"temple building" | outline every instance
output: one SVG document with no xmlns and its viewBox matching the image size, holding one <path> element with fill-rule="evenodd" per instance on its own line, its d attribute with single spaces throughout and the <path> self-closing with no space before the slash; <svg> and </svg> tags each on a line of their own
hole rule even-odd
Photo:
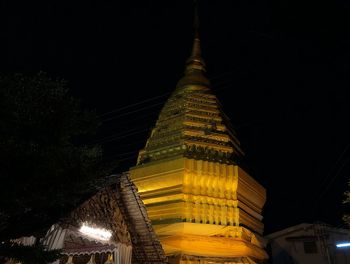
<svg viewBox="0 0 350 264">
<path fill-rule="evenodd" d="M 113 181 L 109 185 L 104 187 L 98 192 L 73 211 L 70 216 L 53 225 L 48 231 L 45 237 L 40 239 L 41 243 L 49 250 L 60 249 L 63 257 L 51 264 L 132 264 L 160 264 L 167 263 L 167 259 L 156 235 L 153 230 L 144 205 L 138 194 L 135 186 L 131 181 L 127 172 L 120 175 L 113 175 L 109 177 Z M 23 237 L 12 241 L 31 247 L 35 242 L 36 238 L 32 236 L 30 237 Z M 10 259 L 5 264 L 20 264 L 22 263 Z"/>
<path fill-rule="evenodd" d="M 200 38 L 196 28 L 192 52 L 186 63 L 184 76 L 178 81 L 176 88 L 164 106 L 145 146 L 139 153 L 137 165 L 129 169 L 132 180 L 138 188 L 139 193 L 147 209 L 148 215 L 170 263 L 227 263 L 260 263 L 268 258 L 264 248 L 262 214 L 262 209 L 266 199 L 266 190 L 242 168 L 241 162 L 244 157 L 240 144 L 227 116 L 223 112 L 220 104 L 211 89 L 210 81 L 205 77 L 206 65 L 201 55 Z"/>
</svg>

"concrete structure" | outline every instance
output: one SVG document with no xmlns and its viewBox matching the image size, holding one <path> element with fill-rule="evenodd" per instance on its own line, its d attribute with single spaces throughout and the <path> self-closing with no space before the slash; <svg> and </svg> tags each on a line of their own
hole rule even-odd
<svg viewBox="0 0 350 264">
<path fill-rule="evenodd" d="M 268 242 L 272 258 L 270 263 L 277 264 L 341 264 L 350 263 L 350 247 L 338 248 L 335 246 L 342 242 L 350 242 L 349 235 L 350 230 L 332 227 L 321 223 L 312 224 L 302 223 L 265 236 Z"/>
</svg>

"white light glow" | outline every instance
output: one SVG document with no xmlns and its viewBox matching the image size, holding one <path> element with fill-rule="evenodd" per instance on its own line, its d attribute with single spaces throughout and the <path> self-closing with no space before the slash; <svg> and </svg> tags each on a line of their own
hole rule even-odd
<svg viewBox="0 0 350 264">
<path fill-rule="evenodd" d="M 345 242 L 347 243 L 342 243 L 336 244 L 336 247 L 339 248 L 346 247 L 350 247 L 350 242 Z"/>
<path fill-rule="evenodd" d="M 101 228 L 96 228 L 83 224 L 80 229 L 79 231 L 86 235 L 99 240 L 109 240 L 112 235 L 111 231 Z"/>
</svg>

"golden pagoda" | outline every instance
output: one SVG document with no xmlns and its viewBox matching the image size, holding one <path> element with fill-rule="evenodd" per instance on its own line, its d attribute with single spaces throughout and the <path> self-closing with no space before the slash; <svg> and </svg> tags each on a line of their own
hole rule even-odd
<svg viewBox="0 0 350 264">
<path fill-rule="evenodd" d="M 269 258 L 264 250 L 262 217 L 261 212 L 266 199 L 266 190 L 239 165 L 244 155 L 239 142 L 227 116 L 223 112 L 220 104 L 210 88 L 210 82 L 205 76 L 205 63 L 201 55 L 200 42 L 197 25 L 191 57 L 186 62 L 185 75 L 178 82 L 175 90 L 165 104 L 145 146 L 139 153 L 137 165 L 130 169 L 130 177 L 137 187 L 140 195 L 147 209 L 148 215 L 165 251 L 170 263 L 192 264 L 221 263 L 259 263 Z"/>
</svg>

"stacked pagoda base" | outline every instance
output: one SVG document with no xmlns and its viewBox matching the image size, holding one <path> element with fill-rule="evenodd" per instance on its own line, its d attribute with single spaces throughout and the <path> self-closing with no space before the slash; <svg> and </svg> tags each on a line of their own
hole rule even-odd
<svg viewBox="0 0 350 264">
<path fill-rule="evenodd" d="M 226 263 L 258 263 L 259 260 L 266 259 L 267 255 L 263 248 L 263 244 L 262 239 L 245 228 L 241 227 L 223 226 L 217 225 L 190 223 L 175 223 L 167 225 L 155 225 L 154 228 L 160 239 L 163 248 L 169 258 L 169 263 Z M 243 259 L 248 259 L 252 262 L 242 262 Z"/>
<path fill-rule="evenodd" d="M 214 258 L 204 257 L 185 255 L 177 255 L 179 256 L 175 256 L 169 257 L 169 264 L 255 264 L 259 262 L 257 262 L 248 257 L 228 258 Z"/>
<path fill-rule="evenodd" d="M 130 171 L 130 175 L 138 189 L 142 199 L 146 206 L 153 228 L 158 236 L 170 263 L 226 263 L 258 263 L 268 258 L 261 237 L 263 229 L 261 209 L 265 201 L 265 190 L 259 184 L 237 165 L 223 164 L 216 162 L 197 160 L 184 157 L 178 157 L 133 167 Z"/>
</svg>

